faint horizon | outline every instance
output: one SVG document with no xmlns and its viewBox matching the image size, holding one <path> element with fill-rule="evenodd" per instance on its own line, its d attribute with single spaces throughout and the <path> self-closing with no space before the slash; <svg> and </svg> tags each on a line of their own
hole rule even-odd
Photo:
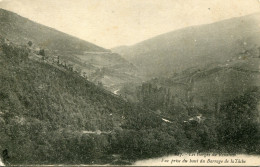
<svg viewBox="0 0 260 167">
<path fill-rule="evenodd" d="M 242 0 L 238 1 L 234 0 L 227 1 L 221 0 L 213 0 L 206 2 L 202 0 L 187 0 L 184 2 L 181 0 L 101 0 L 97 1 L 93 0 L 76 0 L 72 2 L 68 0 L 61 0 L 57 1 L 51 0 L 0 0 L 0 8 L 11 11 L 36 22 L 58 30 L 108 49 L 124 45 L 129 46 L 159 35 L 183 28 L 193 26 L 204 24 L 208 24 L 235 17 L 239 17 L 260 12 L 260 0 Z"/>
</svg>

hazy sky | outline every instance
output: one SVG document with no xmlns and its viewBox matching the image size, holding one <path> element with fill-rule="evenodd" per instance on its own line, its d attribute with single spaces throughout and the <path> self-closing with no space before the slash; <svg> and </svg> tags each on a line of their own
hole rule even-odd
<svg viewBox="0 0 260 167">
<path fill-rule="evenodd" d="M 109 48 L 121 45 L 131 45 L 154 36 L 177 29 L 189 26 L 209 23 L 233 17 L 241 16 L 256 12 L 260 12 L 260 0 L 0 0 L 0 7 L 12 11 L 37 22 L 59 30 L 104 47 Z"/>
</svg>

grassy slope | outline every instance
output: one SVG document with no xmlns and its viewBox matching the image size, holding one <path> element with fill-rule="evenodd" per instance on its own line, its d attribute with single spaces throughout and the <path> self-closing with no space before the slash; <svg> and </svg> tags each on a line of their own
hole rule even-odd
<svg viewBox="0 0 260 167">
<path fill-rule="evenodd" d="M 133 76 L 136 72 L 136 68 L 119 55 L 111 53 L 110 50 L 105 49 L 96 45 L 74 37 L 56 30 L 34 22 L 9 11 L 3 10 L 5 9 L 0 9 L 0 36 L 6 38 L 15 43 L 25 45 L 31 40 L 33 44 L 32 47 L 36 49 L 45 49 L 45 54 L 51 58 L 49 59 L 56 59 L 59 55 L 59 59 L 62 64 L 69 64 L 83 73 L 84 71 L 90 80 L 96 83 L 101 81 L 106 88 L 110 90 L 118 89 L 119 85 L 130 80 L 135 80 L 139 78 Z M 107 69 L 106 75 L 95 75 L 99 71 L 103 68 Z M 113 82 L 109 82 L 103 79 L 106 76 L 112 78 Z M 121 79 L 126 73 L 130 73 L 129 77 Z M 113 81 L 113 75 L 116 75 L 115 79 Z"/>
<path fill-rule="evenodd" d="M 260 21 L 259 19 L 260 13 L 251 15 L 222 21 L 215 23 L 190 27 L 160 35 L 129 47 L 120 47 L 114 50 L 136 65 L 140 67 L 151 77 L 158 76 L 165 76 L 170 75 L 174 72 L 179 72 L 191 67 L 196 67 L 213 63 L 222 63 L 232 58 L 247 49 L 253 47 L 255 44 L 260 45 L 259 26 Z"/>
</svg>

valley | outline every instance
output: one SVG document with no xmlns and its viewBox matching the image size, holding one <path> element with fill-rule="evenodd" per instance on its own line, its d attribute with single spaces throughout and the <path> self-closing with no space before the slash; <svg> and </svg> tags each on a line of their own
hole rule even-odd
<svg viewBox="0 0 260 167">
<path fill-rule="evenodd" d="M 117 47 L 109 50 L 34 22 L 7 10 L 0 9 L 0 150 L 9 149 L 9 158 L 3 159 L 4 163 L 14 165 L 51 165 L 55 164 L 74 165 L 83 164 L 94 165 L 103 165 L 107 164 L 118 165 L 143 164 L 139 160 L 196 152 L 200 153 L 213 152 L 235 154 L 249 154 L 260 155 L 260 137 L 260 44 L 259 13 L 217 22 L 212 24 L 189 27 L 157 36 L 132 46 Z"/>
</svg>

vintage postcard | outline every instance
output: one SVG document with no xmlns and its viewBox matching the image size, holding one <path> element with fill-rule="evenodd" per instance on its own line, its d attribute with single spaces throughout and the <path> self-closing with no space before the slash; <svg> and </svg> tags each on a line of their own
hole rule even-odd
<svg viewBox="0 0 260 167">
<path fill-rule="evenodd" d="M 260 166 L 260 0 L 79 0 L 0 0 L 0 166 L 113 166 L 117 165 L 150 166 Z"/>
</svg>

